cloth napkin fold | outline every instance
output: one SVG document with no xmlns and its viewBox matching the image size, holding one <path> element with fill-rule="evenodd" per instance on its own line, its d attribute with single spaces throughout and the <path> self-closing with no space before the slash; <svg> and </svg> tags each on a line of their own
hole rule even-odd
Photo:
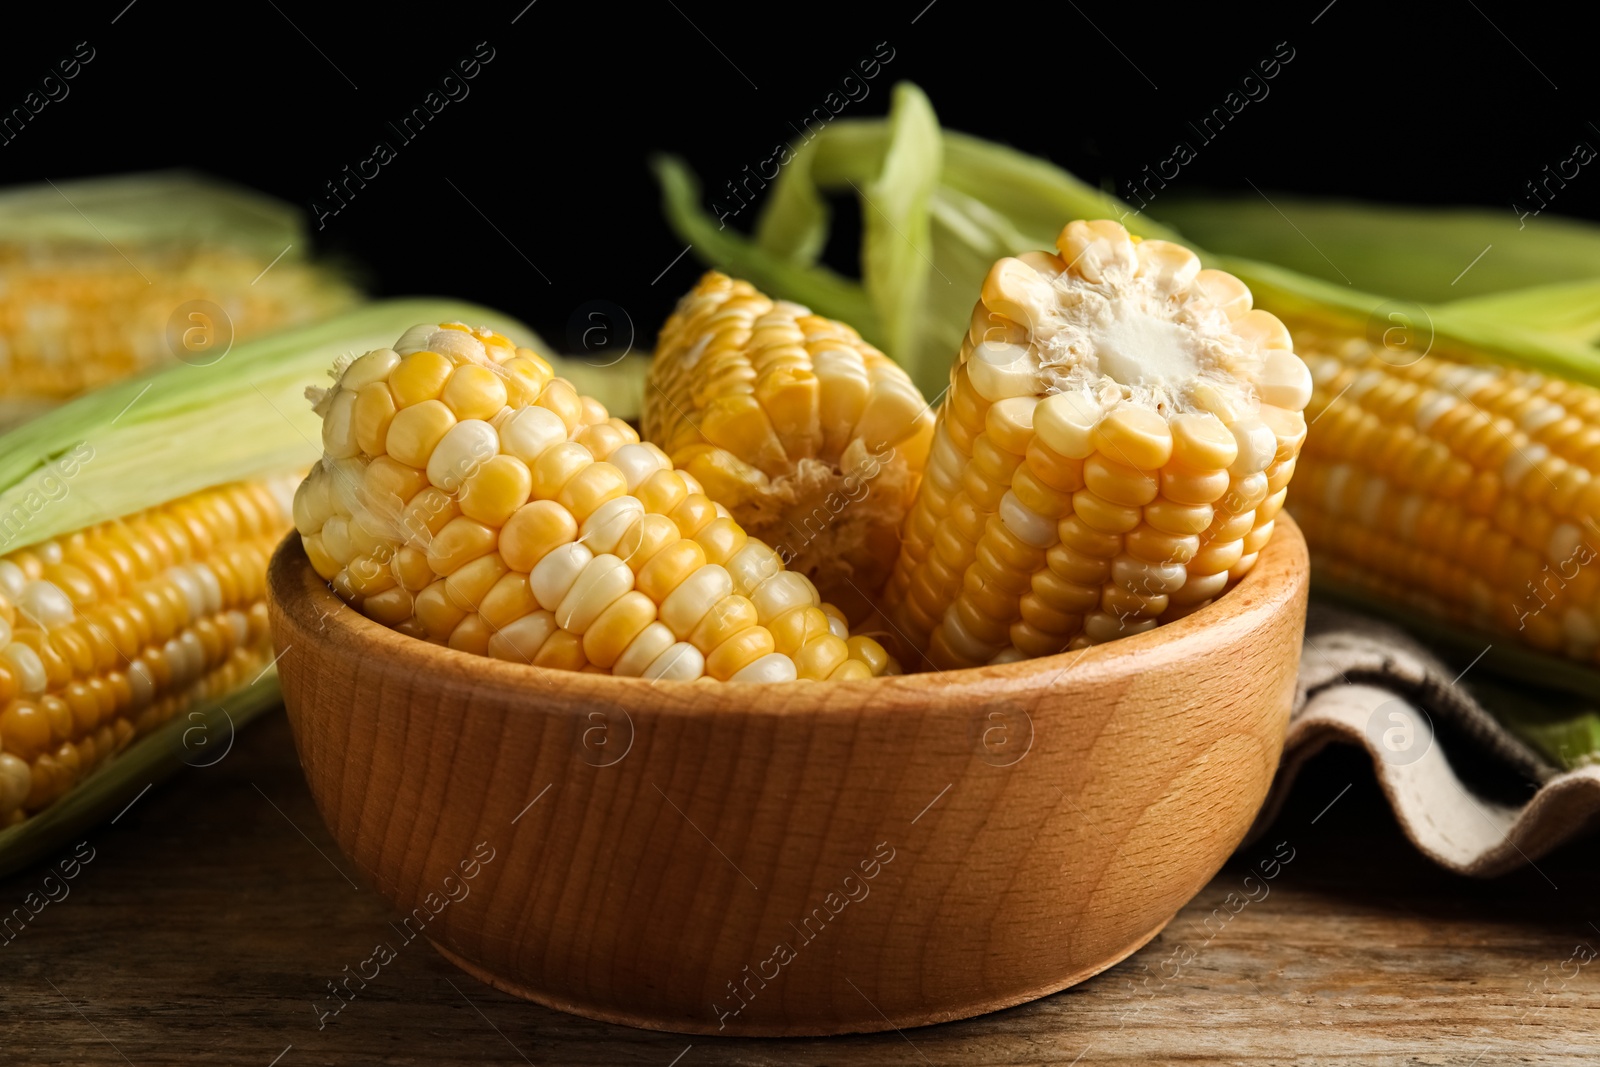
<svg viewBox="0 0 1600 1067">
<path fill-rule="evenodd" d="M 1314 602 L 1310 610 L 1302 652 L 1299 692 L 1277 778 L 1255 826 L 1264 830 L 1280 808 L 1302 765 L 1330 743 L 1361 745 L 1371 757 L 1376 777 L 1407 837 L 1436 863 L 1461 874 L 1488 877 L 1531 863 L 1560 844 L 1600 826 L 1600 766 L 1591 764 L 1566 771 L 1558 768 L 1496 720 L 1460 682 L 1459 676 L 1403 631 L 1371 618 Z"/>
</svg>

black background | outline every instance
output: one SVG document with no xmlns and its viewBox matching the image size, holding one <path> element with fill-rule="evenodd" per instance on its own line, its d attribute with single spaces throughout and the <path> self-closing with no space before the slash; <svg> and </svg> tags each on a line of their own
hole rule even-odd
<svg viewBox="0 0 1600 1067">
<path fill-rule="evenodd" d="M 951 0 L 782 6 L 690 0 L 596 3 L 550 0 L 362 7 L 282 0 L 214 4 L 116 0 L 29 13 L 31 27 L 9 26 L 0 108 L 7 112 L 83 40 L 96 51 L 62 100 L 48 105 L 0 154 L 0 177 L 6 184 L 181 165 L 244 182 L 308 209 L 328 182 L 388 139 L 399 154 L 316 235 L 320 248 L 360 264 L 375 294 L 439 293 L 477 300 L 519 316 L 560 346 L 580 305 L 599 298 L 627 308 L 644 346 L 699 266 L 667 229 L 646 159 L 657 150 L 683 154 L 710 188 L 754 165 L 883 41 L 894 56 L 846 116 L 882 115 L 893 81 L 910 78 L 927 90 L 944 123 L 1043 155 L 1107 189 L 1165 158 L 1186 127 L 1285 41 L 1296 57 L 1173 184 L 1179 188 L 1310 192 L 1423 204 L 1481 204 L 1509 212 L 1527 180 L 1569 155 L 1579 139 L 1600 146 L 1591 35 L 1559 21 L 1558 7 L 1490 0 L 1428 5 L 1349 0 L 1267 5 L 1061 2 L 1035 5 Z M 495 57 L 411 144 L 401 145 L 384 124 L 414 107 L 484 41 Z M 1600 173 L 1582 172 L 1550 210 L 1600 218 Z M 854 237 L 848 212 L 828 260 L 853 271 Z"/>
</svg>

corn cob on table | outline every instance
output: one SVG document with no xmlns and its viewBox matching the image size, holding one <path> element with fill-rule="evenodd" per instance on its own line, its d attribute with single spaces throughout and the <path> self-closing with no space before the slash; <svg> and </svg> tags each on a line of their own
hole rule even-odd
<svg viewBox="0 0 1600 1067">
<path fill-rule="evenodd" d="M 82 392 L 176 359 L 216 359 L 232 345 L 272 331 L 322 320 L 354 302 L 356 294 L 347 281 L 307 257 L 309 239 L 299 213 L 266 197 L 186 175 L 139 175 L 24 188 L 0 193 L 0 430 Z"/>
<path fill-rule="evenodd" d="M 289 526 L 289 477 L 223 486 L 0 557 L 0 825 L 12 825 L 55 801 L 136 738 L 182 712 L 241 687 L 272 661 L 263 595 L 266 558 Z"/>
<path fill-rule="evenodd" d="M 339 352 L 366 349 L 419 317 L 482 312 L 471 305 L 434 299 L 374 303 L 323 324 L 240 345 L 215 366 L 180 366 L 91 393 L 0 436 L 0 870 L 23 864 L 99 817 L 111 814 L 156 777 L 186 762 L 204 766 L 226 754 L 235 729 L 276 702 L 277 688 L 262 593 L 271 548 L 290 530 L 293 490 L 312 459 L 318 425 L 300 395 Z M 508 321 L 512 334 L 532 337 Z"/>
<path fill-rule="evenodd" d="M 1486 630 L 1515 635 L 1535 648 L 1590 662 L 1600 661 L 1600 577 L 1590 565 L 1600 553 L 1600 389 L 1542 374 L 1437 354 L 1399 356 L 1359 335 L 1338 336 L 1309 327 L 1298 332 L 1317 385 L 1309 410 L 1319 423 L 1306 446 L 1302 477 L 1289 503 L 1323 575 Z"/>
</svg>

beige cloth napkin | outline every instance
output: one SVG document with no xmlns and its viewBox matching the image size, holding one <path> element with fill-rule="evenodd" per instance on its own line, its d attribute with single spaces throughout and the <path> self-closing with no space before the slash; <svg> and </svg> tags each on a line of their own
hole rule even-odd
<svg viewBox="0 0 1600 1067">
<path fill-rule="evenodd" d="M 1403 830 L 1417 848 L 1444 867 L 1471 876 L 1493 876 L 1533 862 L 1553 848 L 1600 825 L 1600 765 L 1561 772 L 1496 721 L 1435 657 L 1405 633 L 1372 619 L 1315 603 L 1310 612 L 1302 653 L 1299 694 L 1278 776 L 1256 826 L 1264 829 L 1277 812 L 1303 763 L 1333 741 L 1361 745 L 1371 758 L 1376 776 Z"/>
</svg>

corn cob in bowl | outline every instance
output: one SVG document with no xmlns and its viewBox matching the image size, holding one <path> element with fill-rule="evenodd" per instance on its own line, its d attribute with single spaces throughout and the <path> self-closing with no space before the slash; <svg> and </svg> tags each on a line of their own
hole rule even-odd
<svg viewBox="0 0 1600 1067">
<path fill-rule="evenodd" d="M 311 393 L 322 422 L 323 456 L 295 494 L 295 522 L 309 562 L 345 601 L 385 626 L 459 650 L 549 668 L 598 671 L 657 680 L 779 681 L 863 678 L 898 669 L 876 641 L 849 635 L 840 612 L 821 601 L 814 586 L 704 494 L 699 483 L 592 398 L 582 396 L 543 359 L 491 330 L 450 323 L 413 327 L 393 345 L 335 366 L 333 388 Z"/>
<path fill-rule="evenodd" d="M 926 479 L 906 525 L 905 547 L 886 595 L 892 619 L 939 669 L 1047 655 L 1148 630 L 1205 606 L 1248 572 L 1273 532 L 1306 430 L 1303 411 L 1312 382 L 1281 321 L 1252 307 L 1249 289 L 1227 273 L 1202 270 L 1197 256 L 1172 242 L 1134 240 L 1119 223 L 1071 222 L 1056 241 L 1060 255 L 1038 252 L 998 260 L 985 281 L 940 418 Z"/>
<path fill-rule="evenodd" d="M 919 483 L 933 431 L 934 413 L 905 372 L 845 324 L 814 315 L 799 305 L 769 299 L 749 284 L 712 271 L 685 297 L 661 331 L 646 390 L 642 433 L 703 485 L 708 496 L 728 509 L 747 532 L 774 545 L 787 567 L 811 578 L 830 601 L 844 605 L 853 623 L 868 617 L 898 555 L 900 529 Z"/>
</svg>

